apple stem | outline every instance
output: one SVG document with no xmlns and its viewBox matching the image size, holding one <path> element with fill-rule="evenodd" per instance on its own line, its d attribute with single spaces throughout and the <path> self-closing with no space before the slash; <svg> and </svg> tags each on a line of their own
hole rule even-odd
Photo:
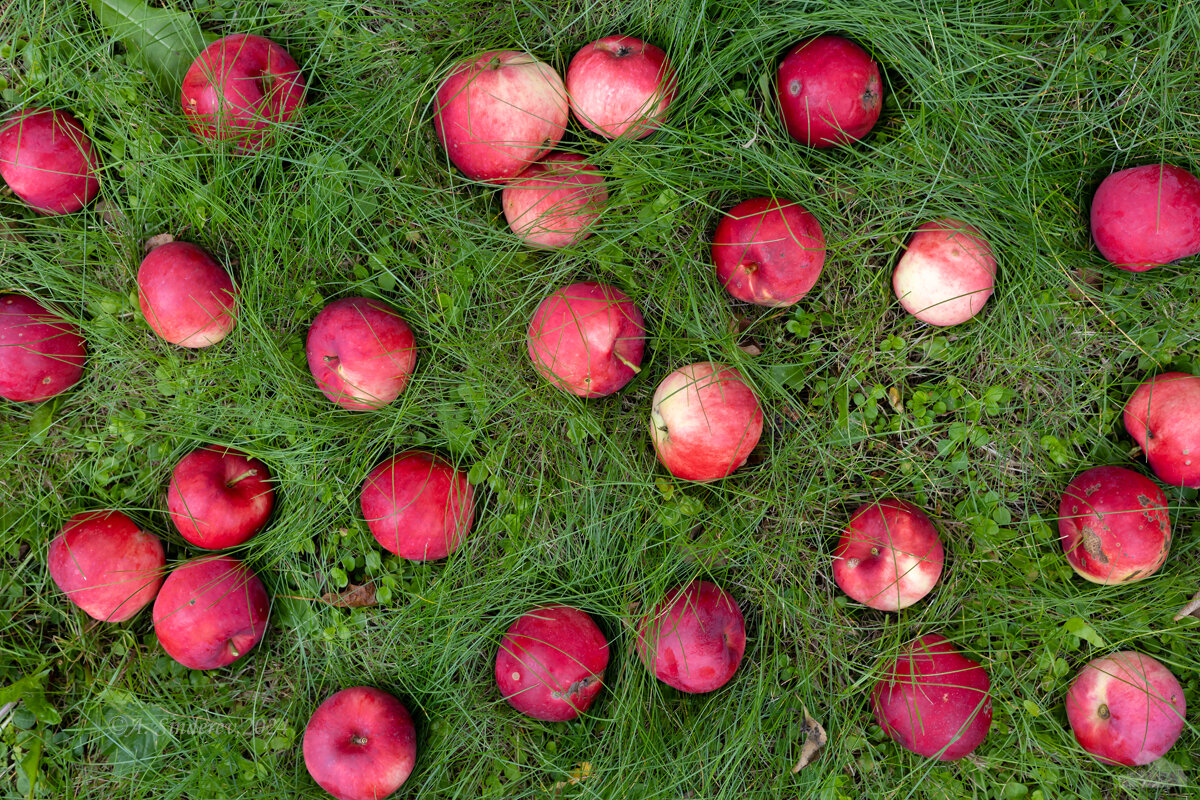
<svg viewBox="0 0 1200 800">
<path fill-rule="evenodd" d="M 241 654 L 233 640 L 229 640 L 228 646 L 231 654 L 236 658 L 240 658 Z"/>
<path fill-rule="evenodd" d="M 257 468 L 251 468 L 233 479 L 227 482 L 226 486 L 231 488 L 246 478 L 257 475 Z"/>
<path fill-rule="evenodd" d="M 356 735 L 351 735 L 351 741 L 352 743 L 359 746 L 363 746 L 367 744 L 368 740 L 367 738 L 362 736 Z"/>
<path fill-rule="evenodd" d="M 640 367 L 632 363 L 619 353 L 614 353 L 614 354 L 618 361 L 630 369 L 636 374 L 640 374 Z"/>
</svg>

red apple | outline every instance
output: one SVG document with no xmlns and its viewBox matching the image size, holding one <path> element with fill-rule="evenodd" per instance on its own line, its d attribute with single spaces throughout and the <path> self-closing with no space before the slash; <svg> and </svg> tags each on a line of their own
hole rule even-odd
<svg viewBox="0 0 1200 800">
<path fill-rule="evenodd" d="M 530 611 L 512 624 L 501 641 L 495 664 L 495 676 L 498 688 L 508 703 L 519 711 L 534 718 L 549 721 L 565 721 L 574 719 L 588 709 L 600 691 L 609 657 L 609 649 L 606 637 L 588 614 L 569 606 L 550 606 Z"/>
<path fill-rule="evenodd" d="M 745 622 L 739 606 L 729 593 L 711 582 L 697 580 L 669 591 L 655 609 L 640 621 L 636 646 L 639 657 L 658 679 L 679 690 L 690 693 L 711 692 L 725 685 L 735 674 L 744 653 L 746 642 Z"/>
<path fill-rule="evenodd" d="M 203 447 L 188 454 L 177 464 L 172 474 L 167 496 L 167 507 L 173 522 L 183 537 L 191 544 L 206 549 L 224 549 L 241 544 L 256 534 L 266 522 L 273 506 L 274 498 L 270 472 L 263 462 L 231 448 Z"/>
<path fill-rule="evenodd" d="M 75 117 L 66 111 L 35 108 L 19 112 L 0 132 L 0 175 L 16 195 L 32 208 L 45 215 L 58 215 L 77 211 L 93 199 L 100 189 L 99 164 L 92 144 Z"/>
<path fill-rule="evenodd" d="M 1141 448 L 1156 476 L 1165 483 L 1176 486 L 1195 488 L 1200 487 L 1200 377 L 1178 372 L 1169 372 L 1151 378 L 1139 385 L 1125 406 L 1123 417 L 1125 428 Z"/>
<path fill-rule="evenodd" d="M 517 176 L 552 150 L 562 138 L 568 119 L 568 100 L 563 82 L 553 68 L 528 53 L 508 50 L 487 52 L 456 64 L 435 93 L 434 130 L 453 163 L 471 179 L 501 184 Z"/>
<path fill-rule="evenodd" d="M 1092 660 L 1083 669 L 1069 688 L 1066 700 L 1068 721 L 1079 744 L 1101 762 L 1129 766 L 1145 765 L 1161 757 L 1175 744 L 1184 727 L 1186 704 L 1183 689 L 1173 674 L 1162 664 L 1149 656 L 1131 651 L 1124 651 Z"/>
<path fill-rule="evenodd" d="M 978 230 L 963 222 L 951 219 L 941 219 L 923 224 L 912 237 L 893 274 L 893 288 L 902 306 L 915 317 L 934 326 L 952 326 L 966 321 L 978 314 L 993 293 L 997 265 L 991 247 Z"/>
<path fill-rule="evenodd" d="M 142 530 L 124 514 L 118 511 L 91 511 L 77 514 L 70 518 L 49 546 L 48 567 L 52 579 L 69 600 L 97 620 L 119 622 L 131 618 L 154 599 L 163 581 L 165 558 L 162 544 L 158 537 Z"/>
<path fill-rule="evenodd" d="M 1093 197 L 1090 213 L 1092 236 L 1100 253 L 1111 263 L 1127 271 L 1140 272 L 1200 253 L 1200 179 L 1181 168 L 1163 164 L 1154 164 L 1118 171 L 1105 178 Z"/>
<path fill-rule="evenodd" d="M 569 64 L 566 76 L 566 87 L 571 109 L 581 124 L 589 130 L 611 139 L 626 135 L 636 139 L 645 137 L 661 126 L 676 95 L 677 85 L 675 75 L 664 50 L 633 37 L 611 36 L 594 41 L 580 49 Z"/>
<path fill-rule="evenodd" d="M 442 559 L 455 552 L 471 529 L 474 514 L 473 489 L 465 474 L 435 455 L 418 451 L 410 451 L 389 458 L 372 470 L 363 485 L 360 502 L 364 518 L 375 539 L 388 551 L 414 561 Z"/>
<path fill-rule="evenodd" d="M 645 329 L 642 315 L 631 299 L 617 288 L 597 282 L 584 282 L 567 285 L 553 292 L 541 302 L 533 314 L 527 334 L 528 352 L 535 368 L 545 379 L 562 389 L 582 397 L 598 397 L 610 395 L 621 389 L 639 372 L 645 345 Z"/>
<path fill-rule="evenodd" d="M 659 460 L 675 477 L 698 482 L 709 482 L 726 477 L 743 464 L 759 441 L 763 426 L 763 415 L 756 396 L 737 370 L 727 365 L 710 362 L 701 362 L 682 367 L 668 375 L 659 385 L 652 399 L 650 431 Z"/>
<path fill-rule="evenodd" d="M 270 128 L 288 121 L 304 105 L 306 85 L 304 77 L 295 61 L 286 50 L 271 40 L 256 35 L 236 34 L 221 38 L 209 45 L 195 60 L 187 71 L 182 85 L 181 103 L 191 129 L 200 139 L 236 140 L 243 150 L 257 149 L 270 142 Z"/>
<path fill-rule="evenodd" d="M 599 216 L 608 197 L 600 171 L 581 156 L 563 152 L 553 152 L 540 161 L 533 164 L 502 190 L 502 203 L 506 218 L 513 232 L 530 246 L 549 249 L 565 247 L 583 240 L 590 235 L 590 227 Z"/>
<path fill-rule="evenodd" d="M 719 223 L 714 236 L 712 255 L 718 277 L 727 291 L 738 300 L 765 306 L 788 306 L 796 303 L 813 287 L 821 272 L 825 257 L 825 240 L 818 220 L 798 203 L 771 198 L 758 198 L 742 202 L 728 211 Z"/>
<path fill-rule="evenodd" d="M 777 92 L 785 125 L 789 134 L 799 142 L 813 147 L 826 148 L 861 139 L 874 127 L 882 108 L 882 85 L 878 65 L 861 47 L 839 36 L 823 35 L 802 42 L 794 47 L 779 64 L 777 75 Z"/>
<path fill-rule="evenodd" d="M 238 292 L 226 270 L 204 249 L 194 244 L 177 241 L 155 247 L 142 261 L 137 278 L 139 305 L 148 324 L 160 337 L 173 344 L 191 348 L 202 348 L 222 341 L 236 325 Z"/>
<path fill-rule="evenodd" d="M 361 297 L 349 297 L 330 303 L 315 317 L 308 334 L 306 352 L 310 370 L 319 388 L 333 403 L 350 410 L 376 410 L 394 401 L 406 387 L 415 367 L 417 351 L 412 331 L 395 310 L 382 302 Z"/>
<path fill-rule="evenodd" d="M 984 740 L 990 727 L 992 716 L 989 675 L 980 664 L 962 655 L 948 640 L 937 634 L 928 634 L 910 643 L 902 649 L 897 660 L 886 669 L 871 694 L 873 714 L 886 734 L 903 747 L 921 756 L 946 761 L 957 760 L 974 751 Z"/>
<path fill-rule="evenodd" d="M 35 300 L 22 295 L 0 294 L 0 396 L 15 402 L 34 402 L 58 395 L 76 384 L 81 378 L 86 357 L 86 344 L 77 327 L 48 310 Z"/>
<path fill-rule="evenodd" d="M 413 770 L 417 752 L 415 727 L 407 708 L 391 694 L 367 686 L 355 686 L 338 692 L 324 701 L 313 714 L 305 729 L 302 746 L 306 768 L 316 783 L 339 800 L 382 800 L 401 787 Z"/>
<path fill-rule="evenodd" d="M 162 585 L 153 608 L 153 620 L 156 634 L 165 651 L 178 662 L 191 669 L 206 670 L 226 666 L 249 652 L 264 636 L 268 620 L 270 603 L 267 593 L 258 577 L 240 561 L 227 556 L 207 556 L 184 563 L 172 571 Z"/>
<path fill-rule="evenodd" d="M 896 498 L 861 506 L 852 516 L 834 551 L 833 574 L 837 585 L 853 599 L 877 610 L 896 611 L 908 607 L 925 597 L 937 582 L 943 568 L 944 552 L 936 529 L 922 510 L 913 504 Z"/>
<path fill-rule="evenodd" d="M 1148 578 L 1164 563 L 1170 548 L 1171 534 L 1167 500 L 1161 489 L 1150 479 L 1130 470 L 1113 466 L 1103 466 L 1086 470 L 1075 477 L 1065 490 L 1060 503 L 1058 524 L 1062 546 L 1072 568 L 1085 579 L 1099 584 L 1119 584 Z"/>
</svg>

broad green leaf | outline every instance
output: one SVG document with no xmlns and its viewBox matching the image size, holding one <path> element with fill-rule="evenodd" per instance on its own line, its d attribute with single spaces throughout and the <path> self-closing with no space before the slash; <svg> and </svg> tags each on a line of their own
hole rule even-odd
<svg viewBox="0 0 1200 800">
<path fill-rule="evenodd" d="M 1105 647 L 1104 639 L 1081 617 L 1073 617 L 1064 622 L 1064 628 L 1072 635 L 1087 641 L 1096 647 Z"/>
<path fill-rule="evenodd" d="M 152 7 L 143 0 L 88 0 L 88 4 L 103 28 L 126 45 L 131 57 L 151 72 L 163 91 L 173 94 L 178 93 L 187 70 L 206 45 L 206 40 L 196 19 L 189 14 L 169 9 Z"/>
<path fill-rule="evenodd" d="M 49 674 L 49 669 L 30 675 L 14 683 L 0 689 L 0 707 L 19 700 L 23 701 L 26 708 L 31 713 L 41 722 L 52 725 L 58 724 L 61 720 L 61 716 L 45 699 L 44 681 Z"/>
</svg>

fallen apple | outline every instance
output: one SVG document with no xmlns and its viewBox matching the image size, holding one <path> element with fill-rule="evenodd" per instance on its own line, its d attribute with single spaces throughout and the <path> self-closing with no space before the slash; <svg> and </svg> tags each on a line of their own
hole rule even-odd
<svg viewBox="0 0 1200 800">
<path fill-rule="evenodd" d="M 730 294 L 741 301 L 774 307 L 793 305 L 809 292 L 819 277 L 825 259 L 826 245 L 819 220 L 798 203 L 763 197 L 744 201 L 728 211 L 717 226 L 711 252 L 719 280 Z"/>
<path fill-rule="evenodd" d="M 45 215 L 59 215 L 77 211 L 92 200 L 100 189 L 99 164 L 93 145 L 74 116 L 67 111 L 33 108 L 18 113 L 0 131 L 0 175 L 16 195 L 33 209 Z"/>
<path fill-rule="evenodd" d="M 403 392 L 415 368 L 417 351 L 412 331 L 396 311 L 383 302 L 362 297 L 349 297 L 328 304 L 315 318 L 308 333 L 306 352 L 310 370 L 319 388 L 333 403 L 350 410 L 376 410 L 389 404 Z"/>
<path fill-rule="evenodd" d="M 36 402 L 58 395 L 75 385 L 81 379 L 86 358 L 86 343 L 76 326 L 48 310 L 38 301 L 24 295 L 0 294 L 0 396 L 15 402 Z"/>
<path fill-rule="evenodd" d="M 625 135 L 635 139 L 644 138 L 661 126 L 676 95 L 677 85 L 675 74 L 664 51 L 637 38 L 625 36 L 610 36 L 591 42 L 579 50 L 571 60 L 566 75 L 566 89 L 572 112 L 585 128 L 606 138 L 612 139 Z"/>
<path fill-rule="evenodd" d="M 638 656 L 658 679 L 679 690 L 690 693 L 711 692 L 725 685 L 734 675 L 744 654 L 746 637 L 744 617 L 736 601 L 725 590 L 710 582 L 699 580 L 672 590 L 640 621 L 636 646 Z"/>
<path fill-rule="evenodd" d="M 161 337 L 170 343 L 190 348 L 200 348 L 221 342 L 236 326 L 238 292 L 226 270 L 206 250 L 192 243 L 176 241 L 153 248 L 141 263 L 137 277 L 139 305 L 148 324 Z"/>
<path fill-rule="evenodd" d="M 1169 372 L 1150 378 L 1139 385 L 1125 405 L 1123 419 L 1125 428 L 1141 448 L 1156 476 L 1165 483 L 1175 486 L 1194 488 L 1200 487 L 1200 377 L 1180 372 Z"/>
<path fill-rule="evenodd" d="M 502 190 L 502 206 L 511 229 L 524 243 L 533 247 L 549 249 L 561 248 L 581 241 L 590 235 L 590 227 L 599 216 L 608 198 L 603 179 L 598 169 L 581 156 L 563 152 L 552 152 L 543 159 L 533 164 Z"/>
<path fill-rule="evenodd" d="M 455 552 L 471 529 L 474 514 L 473 489 L 465 474 L 444 460 L 430 453 L 411 451 L 388 458 L 373 469 L 363 484 L 360 501 L 363 516 L 373 536 L 388 551 L 410 560 L 419 561 L 442 559 Z"/>
<path fill-rule="evenodd" d="M 242 544 L 256 534 L 265 524 L 273 507 L 274 497 L 270 472 L 263 462 L 231 448 L 202 447 L 183 457 L 173 471 L 167 494 L 167 508 L 172 520 L 182 536 L 191 544 L 206 549 L 223 549 Z"/>
<path fill-rule="evenodd" d="M 69 600 L 93 618 L 101 621 L 120 622 L 131 618 L 154 599 L 163 581 L 165 558 L 163 546 L 158 537 L 142 530 L 126 515 L 118 511 L 94 511 L 79 513 L 71 517 L 48 547 L 48 567 L 51 578 Z"/>
<path fill-rule="evenodd" d="M 550 606 L 535 609 L 518 618 L 509 628 L 502 639 L 495 661 L 495 678 L 500 692 L 513 708 L 533 718 L 549 721 L 565 721 L 574 719 L 587 710 L 601 690 L 609 656 L 609 646 L 603 633 L 587 613 L 568 606 Z"/>
<path fill-rule="evenodd" d="M 878 64 L 857 44 L 836 35 L 823 35 L 801 42 L 784 57 L 777 70 L 777 95 L 788 134 L 801 143 L 818 148 L 827 148 L 862 139 L 876 124 L 882 108 L 882 85 Z"/>
<path fill-rule="evenodd" d="M 941 219 L 922 224 L 910 240 L 894 271 L 893 286 L 896 295 L 904 309 L 922 321 L 937 326 L 952 326 L 966 321 L 978 314 L 993 293 L 997 266 L 991 247 L 978 230 L 963 222 L 951 219 Z"/>
<path fill-rule="evenodd" d="M 1163 164 L 1153 164 L 1122 170 L 1111 174 L 1102 181 L 1092 200 L 1090 215 L 1092 236 L 1101 255 L 1116 266 L 1127 271 L 1140 272 L 1200 253 L 1200 179 L 1181 168 Z"/>
<path fill-rule="evenodd" d="M 926 596 L 938 581 L 944 564 L 944 551 L 936 529 L 922 510 L 913 504 L 896 498 L 864 505 L 854 512 L 835 549 L 833 563 L 833 576 L 838 586 L 853 599 L 877 610 L 894 611 L 909 607 Z"/>
<path fill-rule="evenodd" d="M 412 772 L 417 754 L 415 726 L 406 707 L 391 694 L 371 687 L 357 686 L 339 691 L 325 700 L 312 715 L 305 729 L 302 747 L 306 768 L 315 782 L 338 800 L 382 800 L 400 788 Z"/>
</svg>

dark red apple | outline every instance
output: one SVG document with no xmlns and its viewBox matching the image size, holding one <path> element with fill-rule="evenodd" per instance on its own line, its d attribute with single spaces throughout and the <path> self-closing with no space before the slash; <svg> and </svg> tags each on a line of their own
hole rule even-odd
<svg viewBox="0 0 1200 800">
<path fill-rule="evenodd" d="M 148 324 L 164 340 L 183 347 L 198 348 L 209 346 L 223 340 L 237 324 L 237 291 L 227 271 L 206 250 L 192 243 L 177 241 L 155 247 L 142 261 L 137 278 L 139 305 Z"/>
<path fill-rule="evenodd" d="M 1200 253 L 1200 179 L 1181 168 L 1163 164 L 1153 164 L 1118 171 L 1105 178 L 1093 197 L 1090 214 L 1092 236 L 1100 253 L 1115 266 L 1128 271 L 1140 272 Z"/>
<path fill-rule="evenodd" d="M 257 35 L 236 34 L 221 38 L 209 45 L 195 60 L 187 71 L 182 85 L 181 103 L 191 129 L 200 139 L 236 140 L 240 148 L 246 150 L 258 149 L 271 141 L 271 128 L 289 121 L 305 103 L 306 81 L 297 64 L 287 51 L 273 41 Z"/>
<path fill-rule="evenodd" d="M 501 641 L 495 664 L 495 677 L 499 690 L 509 704 L 526 715 L 546 721 L 565 721 L 574 719 L 588 709 L 600 691 L 609 657 L 609 647 L 603 633 L 588 614 L 569 606 L 549 606 L 528 612 L 512 624 Z"/>
<path fill-rule="evenodd" d="M 86 344 L 77 327 L 48 310 L 36 300 L 22 295 L 0 294 L 0 396 L 15 402 L 36 402 L 58 395 L 76 384 L 81 378 L 86 357 Z"/>
<path fill-rule="evenodd" d="M 339 800 L 382 800 L 401 787 L 413 770 L 417 752 L 415 727 L 407 708 L 391 694 L 367 686 L 355 686 L 338 692 L 324 701 L 313 714 L 305 729 L 302 746 L 306 768 L 316 783 Z"/>
<path fill-rule="evenodd" d="M 473 489 L 465 474 L 437 456 L 419 451 L 410 451 L 389 458 L 372 470 L 363 485 L 360 502 L 364 518 L 375 539 L 388 551 L 413 561 L 442 559 L 455 552 L 471 529 L 474 514 Z"/>
<path fill-rule="evenodd" d="M 861 506 L 852 516 L 835 549 L 833 564 L 834 579 L 840 588 L 853 599 L 877 610 L 896 611 L 911 606 L 930 592 L 940 576 L 944 561 L 944 552 L 936 529 L 922 510 L 913 504 L 896 498 Z"/>
<path fill-rule="evenodd" d="M 1149 656 L 1131 651 L 1123 651 L 1089 661 L 1069 688 L 1066 700 L 1068 721 L 1079 744 L 1089 753 L 1104 763 L 1132 766 L 1145 765 L 1163 756 L 1177 741 L 1185 724 L 1186 704 L 1183 688 L 1173 674 L 1160 662 Z"/>
<path fill-rule="evenodd" d="M 811 290 L 821 272 L 825 257 L 825 241 L 819 220 L 798 203 L 763 197 L 741 202 L 728 211 L 717 226 L 712 247 L 712 256 L 720 282 L 731 295 L 742 301 L 767 306 L 788 306 L 796 303 Z"/>
<path fill-rule="evenodd" d="M 964 222 L 951 219 L 941 219 L 922 224 L 910 240 L 894 271 L 893 290 L 905 310 L 922 321 L 938 326 L 952 326 L 966 321 L 978 314 L 993 293 L 997 266 L 991 247 L 978 230 Z"/>
<path fill-rule="evenodd" d="M 590 235 L 590 227 L 599 216 L 608 197 L 603 178 L 597 168 L 578 155 L 562 152 L 553 152 L 540 161 L 533 164 L 502 190 L 502 203 L 506 218 L 513 232 L 530 246 L 549 249 L 561 248 L 581 241 Z"/>
<path fill-rule="evenodd" d="M 777 75 L 777 92 L 787 132 L 797 141 L 813 147 L 827 148 L 861 139 L 875 126 L 882 108 L 882 86 L 878 64 L 857 44 L 836 35 L 823 35 L 802 42 L 794 47 L 779 64 Z"/>
<path fill-rule="evenodd" d="M 582 397 L 598 397 L 610 395 L 624 387 L 639 372 L 645 345 L 645 330 L 643 316 L 631 299 L 617 288 L 597 282 L 582 282 L 562 287 L 545 298 L 535 310 L 528 329 L 527 348 L 534 367 L 544 378 L 560 388 Z"/>
<path fill-rule="evenodd" d="M 625 36 L 611 36 L 594 41 L 580 49 L 569 64 L 566 76 L 566 88 L 572 112 L 584 127 L 610 140 L 627 134 L 630 138 L 643 138 L 659 128 L 664 121 L 677 90 L 675 74 L 664 51 L 637 38 Z"/>
<path fill-rule="evenodd" d="M 75 117 L 67 111 L 36 108 L 20 112 L 0 130 L 0 175 L 16 195 L 33 209 L 45 215 L 57 215 L 78 211 L 95 197 L 100 187 L 99 164 L 92 144 Z"/>
<path fill-rule="evenodd" d="M 274 497 L 270 472 L 263 462 L 231 448 L 203 447 L 183 457 L 173 471 L 167 495 L 167 507 L 172 520 L 183 537 L 191 544 L 206 549 L 224 549 L 241 544 L 256 534 L 265 524 L 273 507 Z"/>
<path fill-rule="evenodd" d="M 1151 479 L 1130 470 L 1114 466 L 1103 466 L 1086 470 L 1075 477 L 1065 490 L 1060 503 L 1058 524 L 1062 546 L 1072 568 L 1085 579 L 1099 584 L 1116 584 L 1145 579 L 1158 570 L 1168 555 L 1172 537 L 1166 496 Z"/>
<path fill-rule="evenodd" d="M 1150 378 L 1139 385 L 1125 405 L 1123 417 L 1125 428 L 1142 449 L 1156 476 L 1165 483 L 1176 486 L 1200 488 L 1200 377 L 1180 372 L 1169 372 Z"/>
<path fill-rule="evenodd" d="M 682 367 L 668 375 L 659 385 L 652 399 L 650 431 L 659 460 L 676 478 L 707 483 L 726 477 L 743 464 L 759 441 L 763 426 L 763 415 L 756 396 L 737 370 L 727 365 L 710 362 L 701 362 Z"/>
<path fill-rule="evenodd" d="M 52 579 L 69 600 L 97 620 L 119 622 L 131 618 L 154 599 L 163 581 L 165 562 L 163 546 L 158 537 L 142 530 L 124 514 L 118 511 L 93 511 L 79 513 L 70 518 L 49 546 L 48 567 Z"/>
<path fill-rule="evenodd" d="M 655 609 L 640 621 L 636 647 L 639 657 L 658 679 L 679 690 L 690 693 L 703 693 L 713 691 L 725 685 L 734 675 L 744 654 L 746 642 L 745 622 L 737 602 L 725 590 L 710 582 L 699 580 L 669 591 Z"/>
<path fill-rule="evenodd" d="M 992 717 L 989 675 L 980 664 L 962 655 L 947 639 L 937 634 L 928 634 L 910 643 L 902 649 L 897 660 L 886 668 L 871 695 L 874 716 L 887 735 L 903 747 L 921 756 L 946 761 L 957 760 L 973 752 L 984 740 L 989 730 Z"/>
<path fill-rule="evenodd" d="M 319 388 L 331 401 L 348 410 L 376 410 L 394 401 L 406 387 L 415 367 L 418 352 L 412 331 L 396 311 L 383 302 L 362 297 L 349 297 L 330 303 L 315 317 L 308 334 L 306 352 L 310 370 Z"/>
<path fill-rule="evenodd" d="M 270 601 L 265 589 L 256 575 L 240 561 L 227 556 L 207 556 L 184 563 L 173 570 L 164 582 L 154 603 L 153 618 L 156 635 L 168 655 L 188 668 L 200 670 L 216 669 L 228 665 L 250 651 L 264 636 L 269 615 Z"/>
</svg>

